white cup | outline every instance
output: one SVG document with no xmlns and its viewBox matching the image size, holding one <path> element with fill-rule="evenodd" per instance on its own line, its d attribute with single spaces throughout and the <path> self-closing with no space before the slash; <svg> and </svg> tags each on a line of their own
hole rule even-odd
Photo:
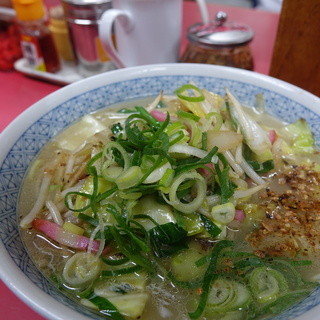
<svg viewBox="0 0 320 320">
<path fill-rule="evenodd" d="M 181 36 L 182 20 L 182 0 L 113 0 L 112 5 L 113 9 L 108 10 L 103 13 L 99 23 L 99 36 L 110 58 L 118 68 L 157 63 L 169 63 L 178 61 Z M 113 31 L 115 30 L 116 45 L 117 49 L 114 47 Z"/>
</svg>

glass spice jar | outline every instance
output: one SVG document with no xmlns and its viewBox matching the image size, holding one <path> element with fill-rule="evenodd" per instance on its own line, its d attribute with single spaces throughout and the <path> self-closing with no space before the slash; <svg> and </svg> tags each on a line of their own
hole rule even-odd
<svg viewBox="0 0 320 320">
<path fill-rule="evenodd" d="M 192 63 L 200 63 L 211 64 L 235 67 L 249 70 L 253 70 L 254 64 L 251 51 L 249 44 L 253 38 L 254 32 L 249 26 L 242 24 L 227 21 L 227 15 L 225 12 L 219 11 L 216 16 L 214 21 L 207 24 L 197 23 L 188 28 L 188 32 L 187 35 L 189 42 L 180 60 L 181 62 Z"/>
</svg>

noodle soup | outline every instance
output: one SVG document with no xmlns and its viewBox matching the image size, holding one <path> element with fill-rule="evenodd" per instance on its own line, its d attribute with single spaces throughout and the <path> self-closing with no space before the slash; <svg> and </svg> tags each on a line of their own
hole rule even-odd
<svg viewBox="0 0 320 320">
<path fill-rule="evenodd" d="M 304 119 L 288 125 L 264 114 L 260 96 L 255 109 L 245 108 L 227 88 L 225 97 L 188 84 L 176 89 L 176 96 L 164 96 L 160 93 L 152 102 L 144 100 L 87 115 L 63 132 L 47 145 L 31 167 L 23 185 L 20 202 L 21 230 L 28 251 L 40 270 L 66 294 L 88 308 L 108 318 L 123 319 L 256 319 L 280 313 L 306 297 L 316 288 L 318 267 L 314 258 L 319 247 L 317 208 L 318 204 L 319 162 L 312 134 Z"/>
</svg>

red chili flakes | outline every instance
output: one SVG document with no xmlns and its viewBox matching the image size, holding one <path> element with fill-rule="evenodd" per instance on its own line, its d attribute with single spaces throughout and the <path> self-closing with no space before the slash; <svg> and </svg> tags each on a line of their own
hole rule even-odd
<svg viewBox="0 0 320 320">
<path fill-rule="evenodd" d="M 14 62 L 22 56 L 22 53 L 20 45 L 20 36 L 18 28 L 15 24 L 5 21 L 0 21 L 0 71 L 8 71 L 12 70 L 14 66 Z"/>
</svg>

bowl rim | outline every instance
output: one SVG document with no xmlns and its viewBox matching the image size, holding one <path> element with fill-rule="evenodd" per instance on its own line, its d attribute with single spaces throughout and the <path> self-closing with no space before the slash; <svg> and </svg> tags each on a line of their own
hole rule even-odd
<svg viewBox="0 0 320 320">
<path fill-rule="evenodd" d="M 83 93 L 113 83 L 125 81 L 137 78 L 141 78 L 157 76 L 172 76 L 181 75 L 217 77 L 223 79 L 233 80 L 254 85 L 273 91 L 289 98 L 303 105 L 309 105 L 306 107 L 320 116 L 320 98 L 296 86 L 272 77 L 254 72 L 235 68 L 202 64 L 182 63 L 172 63 L 168 64 L 156 64 L 133 67 L 105 72 L 76 82 L 56 90 L 32 105 L 15 118 L 3 131 L 0 135 L 0 143 L 1 147 L 0 158 L 0 164 L 2 164 L 7 154 L 12 146 L 17 140 L 31 125 L 35 121 L 64 102 Z M 1 240 L 0 243 L 0 255 L 3 257 L 0 265 L 0 278 L 20 299 L 37 312 L 48 319 L 61 320 L 74 318 L 76 314 L 78 320 L 87 320 L 92 318 L 80 314 L 59 302 L 50 296 L 46 294 L 29 279 L 24 274 L 14 262 L 6 250 Z M 302 315 L 295 318 L 296 320 L 309 319 L 316 319 L 320 308 L 320 304 Z"/>
</svg>

